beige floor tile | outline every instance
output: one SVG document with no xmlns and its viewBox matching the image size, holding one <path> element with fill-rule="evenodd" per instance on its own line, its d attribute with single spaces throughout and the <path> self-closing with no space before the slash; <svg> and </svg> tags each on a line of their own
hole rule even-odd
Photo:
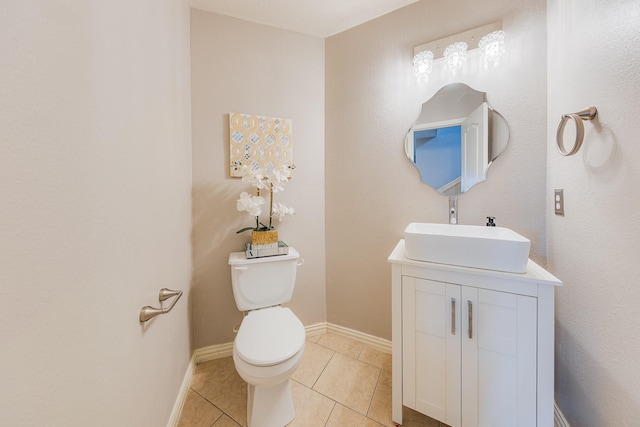
<svg viewBox="0 0 640 427">
<path fill-rule="evenodd" d="M 187 394 L 178 424 L 178 427 L 210 427 L 222 414 L 222 412 L 212 404 L 197 393 L 191 389 L 190 389 Z"/>
<path fill-rule="evenodd" d="M 354 411 L 337 403 L 326 425 L 328 427 L 380 427 L 380 424 Z"/>
<path fill-rule="evenodd" d="M 290 380 L 296 413 L 296 418 L 288 427 L 357 426 L 369 427 L 396 426 L 391 419 L 391 356 L 337 335 L 325 334 L 308 338 L 302 362 Z M 231 356 L 197 364 L 178 426 L 246 427 L 246 413 L 247 385 L 237 374 Z M 447 427 L 439 422 L 407 408 L 403 408 L 403 427 Z"/>
<path fill-rule="evenodd" d="M 204 389 L 215 387 L 224 382 L 232 375 L 236 372 L 232 357 L 226 357 L 205 362 L 200 363 L 196 366 L 191 383 L 191 387 L 195 390 L 199 392 Z"/>
<path fill-rule="evenodd" d="M 319 339 L 320 339 L 323 334 L 317 334 L 319 335 L 311 336 L 307 336 L 306 340 L 315 343 L 317 343 Z"/>
<path fill-rule="evenodd" d="M 412 410 L 412 409 L 403 406 L 403 422 L 402 427 L 435 427 L 446 426 L 438 421 L 427 416 Z"/>
<path fill-rule="evenodd" d="M 290 381 L 296 415 L 293 421 L 287 426 L 294 427 L 323 427 L 327 421 L 335 405 L 334 401 L 314 391 L 295 381 Z"/>
<path fill-rule="evenodd" d="M 395 424 L 392 419 L 391 404 L 391 372 L 382 370 L 376 386 L 373 398 L 367 414 L 368 417 L 388 427 L 395 427 Z"/>
<path fill-rule="evenodd" d="M 237 423 L 226 415 L 223 415 L 215 424 L 214 423 L 212 427 L 242 427 Z"/>
<path fill-rule="evenodd" d="M 391 427 L 395 427 L 395 423 L 392 419 L 391 403 L 392 381 L 392 377 L 391 372 L 382 370 L 380 375 L 367 416 L 385 426 Z M 440 423 L 434 419 L 405 407 L 403 407 L 403 427 L 440 427 Z M 447 427 L 443 423 L 442 427 Z"/>
<path fill-rule="evenodd" d="M 368 347 L 364 346 L 358 358 L 360 360 L 375 366 L 379 368 L 391 372 L 392 355 L 372 349 Z"/>
<path fill-rule="evenodd" d="M 344 355 L 357 359 L 361 352 L 364 345 L 351 340 L 337 335 L 331 334 L 325 334 L 320 337 L 318 344 L 324 347 L 326 347 Z"/>
<path fill-rule="evenodd" d="M 196 389 L 200 394 L 220 409 L 231 418 L 238 423 L 246 427 L 247 423 L 247 385 L 235 371 L 224 382 L 213 385 L 206 385 L 201 387 L 201 391 Z"/>
<path fill-rule="evenodd" d="M 314 386 L 313 389 L 334 400 L 364 415 L 367 413 L 375 388 L 377 381 L 381 371 L 380 369 L 336 352 Z"/>
<path fill-rule="evenodd" d="M 291 378 L 297 381 L 308 387 L 313 387 L 322 372 L 333 355 L 334 351 L 313 343 L 311 342 L 306 342 L 303 357 L 301 363 L 293 374 Z"/>
</svg>

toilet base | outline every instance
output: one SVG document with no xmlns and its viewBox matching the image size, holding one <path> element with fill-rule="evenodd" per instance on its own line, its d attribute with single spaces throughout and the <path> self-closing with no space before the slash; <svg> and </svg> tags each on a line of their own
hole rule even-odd
<svg viewBox="0 0 640 427">
<path fill-rule="evenodd" d="M 289 382 L 288 380 L 273 386 L 258 386 L 248 385 L 247 418 L 248 427 L 283 427 L 292 421 L 295 415 L 291 391 Z"/>
</svg>

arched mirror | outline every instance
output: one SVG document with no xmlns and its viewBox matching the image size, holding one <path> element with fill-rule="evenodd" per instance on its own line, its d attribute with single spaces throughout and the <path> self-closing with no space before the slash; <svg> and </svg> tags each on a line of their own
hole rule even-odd
<svg viewBox="0 0 640 427">
<path fill-rule="evenodd" d="M 405 151 L 409 160 L 420 170 L 421 181 L 429 185 L 442 194 L 451 196 L 466 192 L 477 183 L 486 180 L 488 169 L 492 163 L 506 148 L 509 138 L 509 129 L 506 120 L 488 104 L 485 92 L 479 92 L 462 83 L 454 83 L 441 88 L 432 98 L 423 104 L 420 115 L 407 134 L 405 141 Z"/>
</svg>

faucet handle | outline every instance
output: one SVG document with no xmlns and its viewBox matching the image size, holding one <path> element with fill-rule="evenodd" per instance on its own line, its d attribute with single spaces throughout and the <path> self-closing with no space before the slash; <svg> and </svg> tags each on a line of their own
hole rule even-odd
<svg viewBox="0 0 640 427">
<path fill-rule="evenodd" d="M 494 222 L 495 217 L 487 216 L 489 217 L 486 217 L 488 221 L 486 225 L 487 226 L 495 227 L 497 225 Z"/>
</svg>

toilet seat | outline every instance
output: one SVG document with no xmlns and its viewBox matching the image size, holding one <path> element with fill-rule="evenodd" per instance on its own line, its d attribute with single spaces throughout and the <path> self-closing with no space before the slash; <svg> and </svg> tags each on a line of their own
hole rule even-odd
<svg viewBox="0 0 640 427">
<path fill-rule="evenodd" d="M 303 348 L 306 335 L 304 327 L 300 321 L 290 309 L 278 306 L 252 311 L 244 318 L 234 341 L 234 350 L 237 356 L 247 363 L 256 366 L 270 366 L 279 364 L 293 357 Z"/>
</svg>

